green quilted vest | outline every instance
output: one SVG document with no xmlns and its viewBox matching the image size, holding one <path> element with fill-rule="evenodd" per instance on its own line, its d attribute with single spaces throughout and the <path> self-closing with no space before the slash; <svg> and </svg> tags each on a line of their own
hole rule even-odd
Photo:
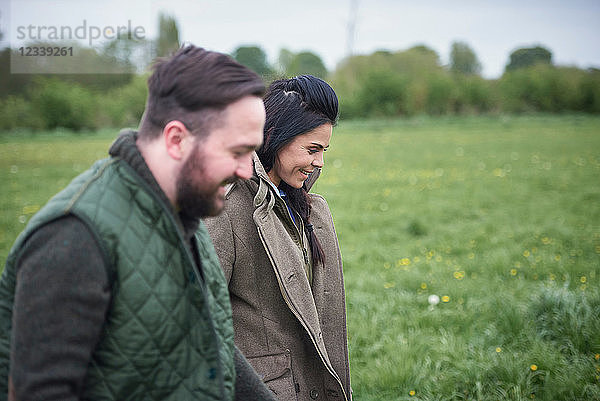
<svg viewBox="0 0 600 401">
<path fill-rule="evenodd" d="M 83 399 L 98 400 L 232 400 L 234 387 L 233 332 L 230 303 L 226 283 L 208 233 L 202 223 L 196 235 L 197 246 L 202 266 L 202 276 L 198 271 L 169 205 L 165 205 L 143 179 L 138 176 L 128 164 L 116 157 L 99 161 L 48 202 L 31 220 L 12 248 L 0 281 L 0 399 L 6 399 L 12 310 L 16 275 L 15 264 L 23 243 L 39 227 L 66 214 L 73 214 L 85 222 L 101 242 L 107 263 L 113 270 L 112 301 L 100 341 L 92 356 L 86 379 Z"/>
</svg>

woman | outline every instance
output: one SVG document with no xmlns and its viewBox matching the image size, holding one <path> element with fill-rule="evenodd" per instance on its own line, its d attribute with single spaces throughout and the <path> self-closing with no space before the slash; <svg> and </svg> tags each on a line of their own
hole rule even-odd
<svg viewBox="0 0 600 401">
<path fill-rule="evenodd" d="M 272 83 L 264 99 L 266 114 L 263 144 L 254 157 L 254 176 L 250 180 L 237 182 L 227 189 L 224 214 L 206 221 L 228 282 L 233 312 L 236 343 L 279 400 L 310 400 L 315 399 L 350 400 L 350 386 L 342 263 L 331 213 L 323 197 L 308 192 L 323 165 L 323 153 L 327 150 L 338 113 L 338 101 L 334 91 L 326 82 L 312 76 L 307 75 Z"/>
</svg>

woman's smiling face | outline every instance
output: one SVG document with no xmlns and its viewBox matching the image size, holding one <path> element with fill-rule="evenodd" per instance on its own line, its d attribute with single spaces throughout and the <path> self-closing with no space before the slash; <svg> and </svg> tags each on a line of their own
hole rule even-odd
<svg viewBox="0 0 600 401">
<path fill-rule="evenodd" d="M 322 168 L 324 163 L 323 158 L 323 154 L 328 148 L 332 132 L 332 125 L 328 122 L 316 128 L 295 137 L 287 144 L 282 147 L 277 154 L 273 167 L 268 173 L 269 178 L 277 187 L 282 180 L 292 187 L 297 188 L 301 188 L 304 182 L 316 167 Z"/>
</svg>

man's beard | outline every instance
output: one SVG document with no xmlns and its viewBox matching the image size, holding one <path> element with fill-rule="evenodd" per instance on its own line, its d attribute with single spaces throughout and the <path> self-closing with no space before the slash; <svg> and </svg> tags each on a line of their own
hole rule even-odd
<svg viewBox="0 0 600 401">
<path fill-rule="evenodd" d="M 212 185 L 204 181 L 208 167 L 205 165 L 200 146 L 197 146 L 184 164 L 177 179 L 176 188 L 176 200 L 181 213 L 193 218 L 200 218 L 219 215 L 222 211 L 223 198 L 220 199 L 219 189 L 223 183 Z M 231 177 L 225 182 L 233 182 L 236 177 Z M 222 204 L 217 203 L 220 200 Z"/>
</svg>

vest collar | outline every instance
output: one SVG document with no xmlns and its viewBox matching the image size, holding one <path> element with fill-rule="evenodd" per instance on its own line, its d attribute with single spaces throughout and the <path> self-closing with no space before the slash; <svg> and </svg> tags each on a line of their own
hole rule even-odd
<svg viewBox="0 0 600 401">
<path fill-rule="evenodd" d="M 200 219 L 192 218 L 182 213 L 175 213 L 171 203 L 164 192 L 159 185 L 150 170 L 136 144 L 137 136 L 137 131 L 126 129 L 120 132 L 118 137 L 109 149 L 110 156 L 122 159 L 126 163 L 145 181 L 147 182 L 154 192 L 158 195 L 162 202 L 169 206 L 169 207 L 178 218 L 186 238 L 189 239 L 194 235 L 198 228 Z"/>
</svg>

